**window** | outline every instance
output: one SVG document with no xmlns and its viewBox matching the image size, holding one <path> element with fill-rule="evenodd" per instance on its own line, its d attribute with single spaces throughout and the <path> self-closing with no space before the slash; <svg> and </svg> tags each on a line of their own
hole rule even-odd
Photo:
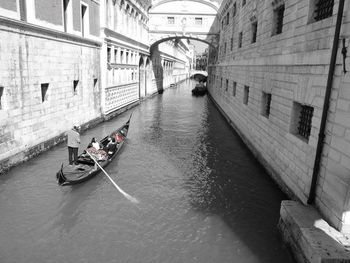
<svg viewBox="0 0 350 263">
<path fill-rule="evenodd" d="M 220 90 L 223 86 L 223 79 L 221 77 Z"/>
<path fill-rule="evenodd" d="M 249 96 L 249 86 L 244 86 L 244 93 L 243 102 L 246 106 L 248 104 Z"/>
<path fill-rule="evenodd" d="M 175 24 L 175 18 L 173 17 L 167 17 L 167 20 L 168 24 Z"/>
<path fill-rule="evenodd" d="M 232 52 L 233 48 L 233 37 L 231 37 L 230 44 L 230 49 Z"/>
<path fill-rule="evenodd" d="M 111 48 L 109 47 L 107 47 L 107 62 L 110 63 L 111 59 Z"/>
<path fill-rule="evenodd" d="M 129 62 L 129 52 L 126 52 L 126 58 L 125 63 L 128 64 Z"/>
<path fill-rule="evenodd" d="M 123 64 L 124 62 L 124 51 L 120 51 L 120 63 Z"/>
<path fill-rule="evenodd" d="M 236 96 L 236 92 L 237 82 L 234 81 L 233 83 L 233 87 L 232 94 L 234 97 Z"/>
<path fill-rule="evenodd" d="M 238 44 L 238 48 L 241 48 L 242 46 L 243 32 L 240 32 L 239 35 Z"/>
<path fill-rule="evenodd" d="M 87 12 L 87 6 L 86 6 L 82 4 L 81 5 L 81 28 L 82 36 L 85 37 L 83 36 L 87 35 L 88 29 L 88 25 L 87 14 L 86 10 Z"/>
<path fill-rule="evenodd" d="M 292 117 L 291 126 L 291 133 L 302 139 L 306 141 L 308 141 L 311 133 L 311 127 L 314 108 L 310 106 L 299 104 L 301 103 L 294 102 L 293 105 Z"/>
<path fill-rule="evenodd" d="M 229 25 L 229 18 L 230 16 L 229 11 L 226 16 L 226 25 Z"/>
<path fill-rule="evenodd" d="M 271 95 L 272 94 L 268 93 L 263 92 L 262 95 L 262 105 L 261 103 L 262 109 L 261 114 L 266 117 L 268 118 L 270 114 L 271 97 Z"/>
<path fill-rule="evenodd" d="M 115 49 L 114 52 L 114 63 L 117 63 L 117 51 L 119 50 Z"/>
<path fill-rule="evenodd" d="M 47 101 L 47 96 L 46 96 L 49 85 L 49 83 L 42 83 L 41 86 L 41 94 L 42 102 Z"/>
<path fill-rule="evenodd" d="M 74 80 L 73 83 L 73 90 L 75 96 L 77 93 L 77 88 L 79 81 L 80 80 Z"/>
<path fill-rule="evenodd" d="M 242 0 L 242 7 L 245 6 L 246 2 L 246 0 Z"/>
<path fill-rule="evenodd" d="M 315 4 L 315 8 L 314 17 L 315 21 L 319 21 L 327 18 L 332 16 L 333 14 L 333 10 L 334 0 L 315 0 L 318 2 Z"/>
<path fill-rule="evenodd" d="M 203 23 L 202 18 L 198 17 L 197 17 L 195 19 L 195 25 L 202 25 L 202 21 Z"/>
<path fill-rule="evenodd" d="M 68 20 L 67 22 L 68 16 L 68 8 L 69 0 L 63 0 L 63 19 L 64 27 L 64 31 L 67 32 L 68 26 L 67 27 Z"/>
<path fill-rule="evenodd" d="M 94 88 L 96 88 L 98 81 L 98 79 L 96 78 L 93 79 L 93 84 Z"/>
<path fill-rule="evenodd" d="M 20 15 L 20 19 L 23 21 L 27 21 L 27 9 L 26 0 L 21 0 L 19 1 Z"/>
<path fill-rule="evenodd" d="M 283 23 L 283 22 L 285 7 L 283 3 L 282 5 L 274 9 L 273 18 L 273 28 L 272 35 L 276 35 L 282 33 Z"/>
<path fill-rule="evenodd" d="M 257 32 L 258 22 L 256 21 L 254 22 L 253 22 L 251 26 L 252 30 L 252 36 L 251 43 L 255 43 L 257 38 Z"/>
<path fill-rule="evenodd" d="M 0 86 L 0 110 L 3 109 L 2 102 L 2 100 L 4 88 L 3 86 Z"/>
<path fill-rule="evenodd" d="M 225 41 L 224 46 L 224 53 L 226 53 L 227 47 L 227 43 Z"/>
<path fill-rule="evenodd" d="M 227 92 L 228 91 L 229 81 L 230 80 L 226 79 L 226 86 L 225 91 Z"/>
<path fill-rule="evenodd" d="M 235 16 L 237 11 L 237 8 L 236 1 L 233 5 L 233 12 L 232 16 L 234 17 Z"/>
</svg>

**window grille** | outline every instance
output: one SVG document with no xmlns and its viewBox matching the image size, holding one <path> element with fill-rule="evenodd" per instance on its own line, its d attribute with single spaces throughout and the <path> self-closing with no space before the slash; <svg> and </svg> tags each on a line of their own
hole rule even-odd
<svg viewBox="0 0 350 263">
<path fill-rule="evenodd" d="M 304 138 L 308 140 L 311 132 L 311 125 L 313 114 L 314 108 L 309 106 L 303 105 L 302 104 L 299 117 L 298 130 L 298 134 Z"/>
<path fill-rule="evenodd" d="M 318 21 L 332 16 L 333 12 L 333 10 L 334 0 L 318 0 L 315 10 L 315 20 Z"/>
<path fill-rule="evenodd" d="M 168 24 L 174 24 L 175 22 L 175 18 L 173 17 L 167 17 Z"/>
</svg>

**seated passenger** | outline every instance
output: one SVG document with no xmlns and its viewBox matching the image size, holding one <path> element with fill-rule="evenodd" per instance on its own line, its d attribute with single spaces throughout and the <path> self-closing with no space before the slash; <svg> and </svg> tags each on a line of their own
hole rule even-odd
<svg viewBox="0 0 350 263">
<path fill-rule="evenodd" d="M 104 146 L 104 151 L 108 153 L 110 155 L 114 153 L 116 149 L 117 146 L 115 142 L 115 138 L 113 137 L 111 138 L 109 138 L 108 141 L 109 141 L 107 145 L 106 146 L 105 148 Z"/>
</svg>

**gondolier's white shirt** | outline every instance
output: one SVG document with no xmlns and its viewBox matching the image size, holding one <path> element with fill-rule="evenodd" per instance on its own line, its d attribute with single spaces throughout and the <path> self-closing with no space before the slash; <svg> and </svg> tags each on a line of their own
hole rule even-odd
<svg viewBox="0 0 350 263">
<path fill-rule="evenodd" d="M 67 146 L 69 147 L 78 148 L 80 143 L 80 134 L 76 131 L 72 129 L 67 132 L 68 139 L 67 140 Z"/>
</svg>

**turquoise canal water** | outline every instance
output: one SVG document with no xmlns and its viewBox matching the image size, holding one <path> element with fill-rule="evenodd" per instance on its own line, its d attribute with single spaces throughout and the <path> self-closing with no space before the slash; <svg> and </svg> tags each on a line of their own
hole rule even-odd
<svg viewBox="0 0 350 263">
<path fill-rule="evenodd" d="M 102 173 L 81 185 L 60 187 L 55 180 L 55 174 L 62 162 L 66 162 L 68 157 L 66 145 L 61 145 L 11 170 L 0 179 L 0 263 L 73 262 L 106 263 L 110 262 L 153 263 L 174 262 L 178 263 L 207 262 L 235 262 L 252 263 L 293 262 L 283 243 L 276 227 L 278 222 L 280 202 L 286 198 L 265 172 L 232 129 L 228 125 L 208 97 L 192 97 L 190 92 L 195 83 L 188 81 L 179 86 L 145 101 L 139 106 L 82 134 L 82 145 L 87 145 L 91 137 L 101 138 L 124 123 L 133 112 L 127 143 L 121 153 L 106 169 L 109 174 L 122 189 L 140 201 L 135 205 L 118 192 L 114 186 Z"/>
</svg>

